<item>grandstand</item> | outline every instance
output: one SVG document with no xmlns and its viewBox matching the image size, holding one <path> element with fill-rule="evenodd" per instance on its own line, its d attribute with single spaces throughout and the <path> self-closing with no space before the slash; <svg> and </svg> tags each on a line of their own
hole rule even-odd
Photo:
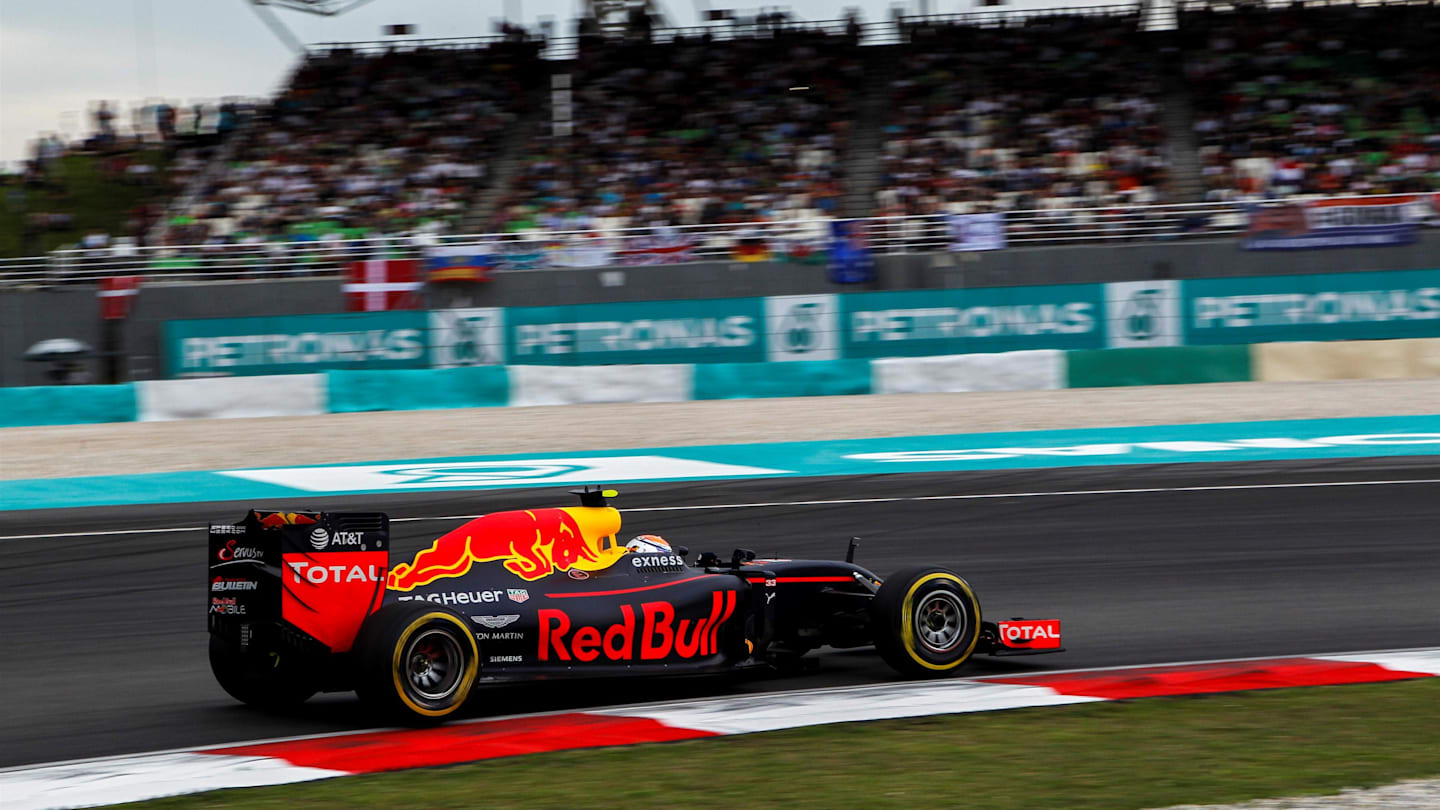
<svg viewBox="0 0 1440 810">
<path fill-rule="evenodd" d="M 344 257 L 409 254 L 442 241 L 502 243 L 518 254 L 560 241 L 633 235 L 688 240 L 684 259 L 730 254 L 746 241 L 814 242 L 833 217 L 869 217 L 873 244 L 884 252 L 944 247 L 945 215 L 1003 211 L 1011 244 L 1228 234 L 1244 228 L 1241 203 L 1298 196 L 1424 192 L 1440 189 L 1440 18 L 1430 1 L 1331 6 L 1189 3 L 1179 10 L 1178 31 L 1152 30 L 1140 5 L 802 24 L 775 17 L 696 29 L 589 29 L 573 40 L 520 36 L 329 45 L 308 52 L 284 87 L 209 152 L 182 152 L 171 168 L 178 192 L 158 226 L 132 235 L 147 244 L 129 266 L 200 271 L 208 267 L 326 271 Z"/>
</svg>

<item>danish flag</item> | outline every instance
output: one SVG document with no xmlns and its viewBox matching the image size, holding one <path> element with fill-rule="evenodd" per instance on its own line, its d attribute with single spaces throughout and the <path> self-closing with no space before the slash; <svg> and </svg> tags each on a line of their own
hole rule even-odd
<svg viewBox="0 0 1440 810">
<path fill-rule="evenodd" d="M 379 311 L 399 309 L 420 309 L 421 305 L 419 291 L 424 285 L 421 275 L 421 261 L 412 259 L 398 260 L 379 259 L 351 263 L 343 288 L 345 294 L 347 311 Z"/>
<path fill-rule="evenodd" d="M 97 293 L 101 303 L 101 318 L 107 320 L 118 320 L 127 318 L 140 285 L 140 276 L 114 276 L 101 279 Z"/>
</svg>

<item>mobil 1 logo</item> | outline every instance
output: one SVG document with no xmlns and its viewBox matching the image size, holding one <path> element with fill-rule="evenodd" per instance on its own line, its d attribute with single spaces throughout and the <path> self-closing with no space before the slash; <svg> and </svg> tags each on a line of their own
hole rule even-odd
<svg viewBox="0 0 1440 810">
<path fill-rule="evenodd" d="M 1112 348 L 1135 347 L 1176 346 L 1182 345 L 1181 294 L 1180 282 L 1173 280 L 1119 282 L 1106 284 L 1106 307 L 1107 345 Z"/>
<path fill-rule="evenodd" d="M 839 357 L 839 325 L 837 296 L 831 294 L 775 296 L 765 298 L 765 329 L 767 336 L 767 361 L 781 361 L 831 360 Z"/>
</svg>

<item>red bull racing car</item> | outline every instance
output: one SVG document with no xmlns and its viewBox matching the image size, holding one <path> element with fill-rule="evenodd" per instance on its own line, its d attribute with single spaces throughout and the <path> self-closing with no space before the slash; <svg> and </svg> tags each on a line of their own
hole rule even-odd
<svg viewBox="0 0 1440 810">
<path fill-rule="evenodd" d="M 481 516 L 443 535 L 409 561 L 390 566 L 389 518 L 379 512 L 250 512 L 238 523 L 209 526 L 210 665 L 221 687 L 240 701 L 265 706 L 295 704 L 320 691 L 353 691 L 389 717 L 422 722 L 442 719 L 458 710 L 478 683 L 562 677 L 702 673 L 752 667 L 784 668 L 818 647 L 850 648 L 871 645 L 902 675 L 924 677 L 954 672 L 974 654 L 1011 655 L 1061 651 L 1058 620 L 984 621 L 973 589 L 957 574 L 931 565 L 905 569 L 884 580 L 853 562 L 854 543 L 844 561 L 756 559 L 753 552 L 737 548 L 727 560 L 706 552 L 690 563 L 688 550 L 644 534 L 627 544 L 618 540 L 620 513 L 606 503 L 613 491 L 590 490 L 580 493 L 582 506 L 502 512 Z"/>
</svg>

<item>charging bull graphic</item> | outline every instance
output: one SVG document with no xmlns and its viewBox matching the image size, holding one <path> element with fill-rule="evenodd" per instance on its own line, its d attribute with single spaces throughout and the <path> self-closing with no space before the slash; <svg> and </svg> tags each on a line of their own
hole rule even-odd
<svg viewBox="0 0 1440 810">
<path fill-rule="evenodd" d="M 257 513 L 257 519 L 261 526 L 267 528 L 277 528 L 287 525 L 305 525 L 317 523 L 316 518 L 303 514 L 291 512 L 277 512 L 265 514 Z"/>
<path fill-rule="evenodd" d="M 440 537 L 428 548 L 418 553 L 412 563 L 400 563 L 388 574 L 387 589 L 395 591 L 409 591 L 439 579 L 464 575 L 476 563 L 502 561 L 505 568 L 524 580 L 535 581 L 558 571 L 581 570 L 592 571 L 609 567 L 624 551 L 613 543 L 602 550 L 600 540 L 615 535 L 621 523 L 618 511 L 609 507 L 566 507 L 495 513 L 475 519 Z"/>
</svg>

